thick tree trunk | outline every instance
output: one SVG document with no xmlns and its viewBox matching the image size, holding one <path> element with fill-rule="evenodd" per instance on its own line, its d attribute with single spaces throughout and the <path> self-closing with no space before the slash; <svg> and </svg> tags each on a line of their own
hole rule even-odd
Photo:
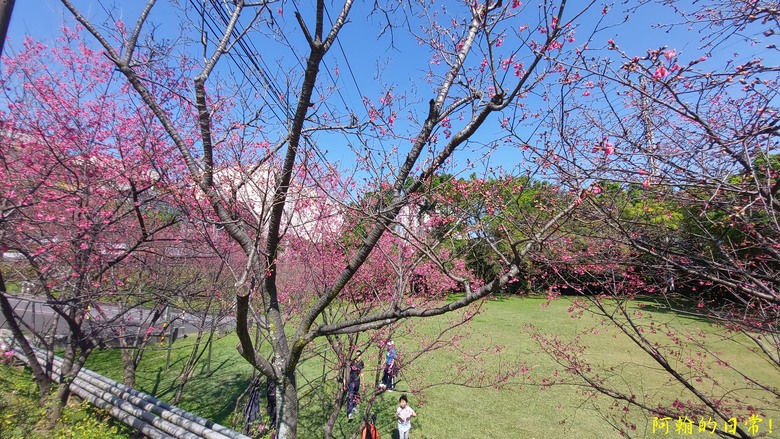
<svg viewBox="0 0 780 439">
<path fill-rule="evenodd" d="M 143 345 L 138 339 L 138 333 L 133 334 L 128 333 L 127 329 L 123 324 L 118 330 L 118 339 L 121 349 L 121 353 L 123 368 L 123 382 L 127 387 L 135 387 L 136 373 L 137 365 L 139 364 L 142 353 Z"/>
<path fill-rule="evenodd" d="M 18 323 L 12 306 L 6 295 L 7 291 L 2 272 L 0 270 L 0 308 L 15 339 L 25 355 L 30 360 L 29 365 L 37 385 L 42 398 L 48 396 L 51 391 L 52 382 L 39 362 L 35 360 L 35 355 L 30 345 L 22 332 L 21 328 Z"/>
<path fill-rule="evenodd" d="M 53 429 L 62 415 L 63 409 L 67 403 L 70 395 L 70 388 L 69 388 L 71 380 L 63 380 L 57 387 L 56 392 L 49 405 L 48 418 L 49 427 Z"/>
<path fill-rule="evenodd" d="M 283 377 L 282 385 L 277 387 L 277 398 L 278 402 L 277 407 L 278 430 L 277 439 L 297 439 L 298 403 L 297 383 L 294 371 Z"/>
<path fill-rule="evenodd" d="M 120 343 L 122 348 L 123 376 L 123 382 L 127 387 L 135 387 L 136 371 L 136 354 L 135 349 L 132 349 L 124 340 L 124 334 L 120 338 L 121 342 Z"/>
<path fill-rule="evenodd" d="M 48 419 L 49 425 L 52 429 L 56 424 L 62 415 L 64 406 L 66 405 L 70 396 L 70 385 L 83 367 L 94 346 L 93 342 L 87 341 L 83 341 L 80 343 L 73 342 L 74 333 L 80 333 L 80 331 L 73 331 L 69 337 L 70 339 L 64 354 L 62 365 L 59 371 L 59 383 L 55 394 L 51 401 L 48 410 Z"/>
<path fill-rule="evenodd" d="M 66 405 L 70 395 L 70 385 L 73 380 L 72 377 L 75 377 L 74 370 L 78 373 L 78 368 L 74 361 L 75 356 L 75 349 L 67 349 L 63 357 L 63 362 L 59 372 L 59 383 L 56 388 L 56 392 L 49 401 L 47 414 L 49 427 L 54 428 L 62 415 L 64 406 Z"/>
<path fill-rule="evenodd" d="M 7 33 L 10 23 L 12 12 L 15 4 L 15 0 L 2 0 L 0 3 L 0 55 L 2 55 Z"/>
</svg>

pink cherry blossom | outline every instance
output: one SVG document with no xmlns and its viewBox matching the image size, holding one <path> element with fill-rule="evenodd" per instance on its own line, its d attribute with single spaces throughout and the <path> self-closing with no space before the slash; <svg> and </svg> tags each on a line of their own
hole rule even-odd
<svg viewBox="0 0 780 439">
<path fill-rule="evenodd" d="M 669 72 L 665 66 L 659 66 L 655 71 L 653 74 L 653 78 L 658 79 L 662 79 L 668 76 Z"/>
</svg>

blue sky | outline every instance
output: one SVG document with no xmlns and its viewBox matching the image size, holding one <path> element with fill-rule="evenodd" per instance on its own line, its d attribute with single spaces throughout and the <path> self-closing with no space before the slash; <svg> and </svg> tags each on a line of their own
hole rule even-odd
<svg viewBox="0 0 780 439">
<path fill-rule="evenodd" d="M 360 106 L 361 94 L 376 98 L 380 94 L 382 81 L 376 79 L 378 64 L 385 71 L 384 84 L 395 83 L 399 89 L 410 90 L 410 104 L 423 112 L 432 94 L 431 88 L 419 79 L 423 75 L 420 69 L 425 63 L 417 63 L 410 69 L 410 60 L 418 61 L 429 56 L 426 49 L 401 33 L 395 35 L 395 47 L 390 47 L 388 35 L 377 41 L 378 21 L 366 19 L 365 11 L 354 11 L 352 21 L 346 26 L 339 40 L 340 45 L 334 48 L 324 62 L 330 75 L 338 68 L 342 77 L 338 78 L 340 98 L 335 101 Z M 701 35 L 681 28 L 669 33 L 652 29 L 653 24 L 675 20 L 669 9 L 656 6 L 647 6 L 637 14 L 629 15 L 627 25 L 604 30 L 593 40 L 593 45 L 606 45 L 607 39 L 614 38 L 625 52 L 642 56 L 646 50 L 666 45 L 684 54 L 682 60 L 698 58 L 701 53 L 699 49 Z M 16 1 L 9 32 L 5 53 L 9 55 L 24 36 L 29 35 L 37 39 L 50 40 L 57 36 L 62 22 L 72 22 L 69 12 L 64 12 L 60 2 L 54 0 Z M 297 61 L 288 55 L 285 60 L 270 47 L 261 47 L 268 70 L 283 79 L 285 70 Z M 140 0 L 127 0 L 115 2 L 102 2 L 107 5 L 118 4 L 119 8 L 112 8 L 113 15 L 130 23 L 135 22 L 140 7 L 144 2 Z M 152 18 L 153 23 L 162 24 L 157 31 L 158 36 L 174 30 L 165 26 L 174 13 L 165 1 L 160 1 Z M 73 1 L 90 18 L 102 17 L 105 13 L 99 2 L 94 0 Z M 516 153 L 510 149 L 498 152 L 487 166 L 498 164 L 511 164 Z M 333 143 L 329 150 L 337 159 L 348 161 L 347 154 L 340 156 L 338 152 L 345 140 L 338 137 L 323 139 L 323 143 Z M 493 120 L 476 139 L 488 142 L 494 139 L 498 130 L 498 120 Z M 300 0 L 286 3 L 286 14 L 291 17 L 292 5 L 298 4 L 304 15 L 312 10 L 312 0 Z M 583 21 L 583 30 L 601 18 L 601 6 L 597 5 Z M 729 59 L 737 48 L 733 44 L 717 48 L 716 58 Z M 758 47 L 737 56 L 737 60 L 751 59 L 757 54 L 770 55 L 774 53 Z M 616 6 L 607 16 L 608 23 L 619 23 L 627 15 Z M 344 52 L 372 54 L 370 59 L 344 58 Z M 299 29 L 294 27 L 284 32 L 291 40 L 302 38 Z M 577 39 L 587 36 L 582 32 L 578 32 Z M 310 14 L 306 22 L 312 22 Z M 291 19 L 286 22 L 296 24 Z M 582 2 L 569 2 L 574 5 Z"/>
<path fill-rule="evenodd" d="M 640 13 L 628 15 L 628 25 L 602 33 L 604 39 L 611 37 L 619 40 L 622 49 L 639 54 L 646 49 L 667 45 L 680 51 L 697 51 L 698 41 L 701 35 L 691 32 L 685 32 L 681 29 L 671 33 L 653 30 L 652 26 L 660 22 L 673 22 L 675 18 L 670 9 L 665 7 L 649 5 L 642 8 Z M 67 22 L 72 21 L 70 15 L 57 0 L 21 0 L 16 2 L 8 35 L 10 45 L 27 35 L 46 40 L 55 37 L 63 20 Z M 75 0 L 74 4 L 90 18 L 100 17 L 104 15 L 103 5 L 110 7 L 115 16 L 133 23 L 137 17 L 140 6 L 144 4 L 144 0 L 126 0 L 117 2 L 90 0 Z M 376 28 L 369 25 L 368 20 L 362 20 L 357 14 L 353 14 L 353 19 L 346 29 L 347 34 L 351 32 L 359 37 L 350 36 L 342 38 L 342 42 L 366 42 L 375 36 Z M 155 8 L 154 20 L 158 23 L 163 22 L 166 14 L 172 14 L 172 8 L 164 1 L 159 1 Z M 615 23 L 627 15 L 620 4 L 610 9 L 610 20 Z M 600 6 L 596 6 L 585 22 L 599 17 Z M 730 55 L 729 46 L 719 48 L 723 55 Z M 312 0 L 300 0 L 296 3 L 308 4 Z M 574 6 L 569 6 L 569 10 L 573 10 Z M 569 2 L 575 5 L 580 2 Z"/>
</svg>

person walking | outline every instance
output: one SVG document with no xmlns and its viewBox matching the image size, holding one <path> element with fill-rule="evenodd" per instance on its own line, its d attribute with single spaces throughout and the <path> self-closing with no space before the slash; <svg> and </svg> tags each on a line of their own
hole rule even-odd
<svg viewBox="0 0 780 439">
<path fill-rule="evenodd" d="M 399 406 L 396 411 L 396 417 L 398 421 L 398 425 L 399 439 L 409 439 L 409 434 L 411 427 L 411 417 L 417 417 L 416 412 L 412 408 L 408 406 L 408 401 L 406 395 L 402 394 L 399 399 Z"/>
<path fill-rule="evenodd" d="M 361 384 L 363 375 L 364 363 L 361 358 L 362 354 L 362 350 L 357 350 L 355 357 L 350 363 L 349 368 L 349 376 L 347 388 L 347 405 L 348 421 L 352 421 L 355 413 L 357 413 L 357 404 L 359 400 L 359 393 L 361 389 Z"/>
<path fill-rule="evenodd" d="M 383 390 L 393 391 L 395 387 L 395 377 L 398 371 L 397 362 L 398 352 L 395 347 L 394 343 L 391 339 L 387 344 L 387 348 L 385 356 L 385 366 L 382 379 L 382 383 L 380 385 L 380 389 Z"/>
</svg>

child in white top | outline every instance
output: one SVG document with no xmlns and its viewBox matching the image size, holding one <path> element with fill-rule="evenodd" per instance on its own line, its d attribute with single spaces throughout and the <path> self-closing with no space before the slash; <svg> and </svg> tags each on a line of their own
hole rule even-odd
<svg viewBox="0 0 780 439">
<path fill-rule="evenodd" d="M 408 403 L 406 395 L 404 393 L 399 399 L 399 407 L 397 408 L 396 415 L 398 422 L 399 439 L 409 439 L 409 432 L 411 428 L 411 424 L 410 417 L 416 417 L 415 411 L 407 405 Z"/>
</svg>

